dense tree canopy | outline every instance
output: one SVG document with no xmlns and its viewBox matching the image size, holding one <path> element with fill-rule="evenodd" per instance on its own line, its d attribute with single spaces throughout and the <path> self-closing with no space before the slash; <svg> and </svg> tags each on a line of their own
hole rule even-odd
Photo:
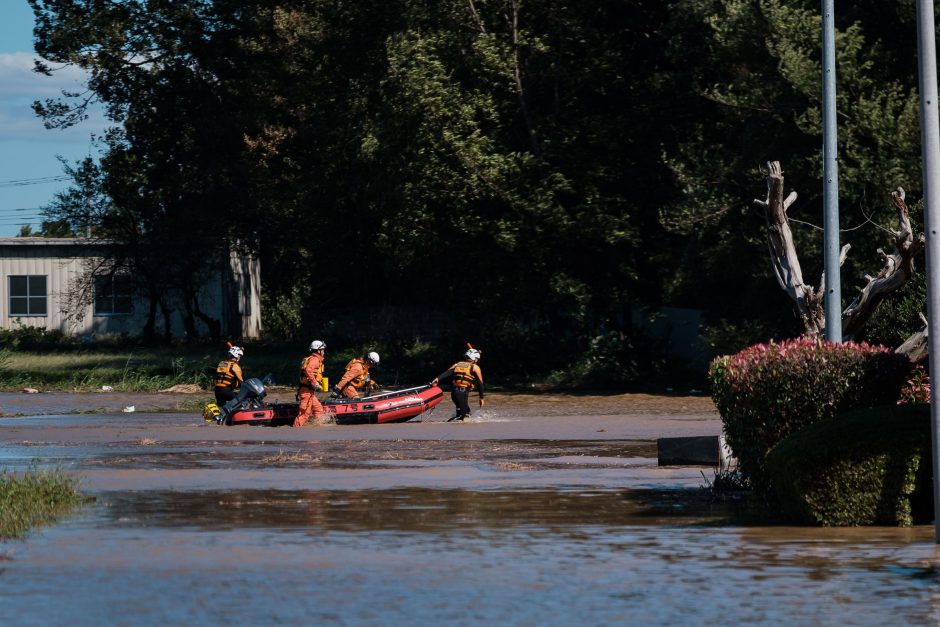
<svg viewBox="0 0 940 627">
<path fill-rule="evenodd" d="M 454 312 L 455 326 L 496 347 L 563 366 L 573 355 L 605 346 L 621 357 L 617 367 L 628 370 L 632 312 L 664 304 L 705 309 L 712 320 L 740 325 L 760 319 L 767 333 L 799 333 L 771 276 L 760 215 L 750 204 L 763 190 L 762 163 L 778 158 L 802 197 L 792 216 L 811 224 L 821 223 L 820 21 L 817 2 L 772 0 L 565 1 L 556 0 L 29 0 L 36 14 L 36 48 L 43 71 L 73 63 L 90 70 L 89 92 L 36 105 L 49 126 L 74 124 L 89 98 L 103 101 L 113 125 L 100 162 L 75 165 L 76 188 L 48 209 L 49 226 L 93 233 L 127 243 L 121 261 L 136 266 L 154 296 L 173 291 L 193 296 L 207 258 L 240 246 L 261 255 L 269 329 L 287 334 L 291 325 L 318 325 L 321 312 L 353 293 L 360 305 L 416 304 Z M 837 35 L 842 226 L 891 222 L 888 193 L 900 184 L 916 199 L 920 182 L 913 2 L 885 3 L 870 0 L 839 11 Z M 847 284 L 870 266 L 883 233 L 872 227 L 844 234 L 864 257 L 851 260 L 842 279 Z M 807 259 L 822 240 L 817 229 L 805 227 L 803 253 Z"/>
</svg>

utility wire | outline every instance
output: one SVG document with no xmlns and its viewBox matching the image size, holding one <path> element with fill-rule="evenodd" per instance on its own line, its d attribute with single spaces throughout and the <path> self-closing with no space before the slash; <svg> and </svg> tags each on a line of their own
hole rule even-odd
<svg viewBox="0 0 940 627">
<path fill-rule="evenodd" d="M 20 179 L 4 181 L 0 181 L 0 188 L 5 187 L 11 187 L 35 185 L 66 181 L 71 179 L 71 177 L 67 175 L 59 175 L 59 176 L 32 178 L 33 179 Z"/>
<path fill-rule="evenodd" d="M 0 219 L 21 219 L 25 217 L 37 217 L 45 215 L 38 210 L 32 210 L 25 213 L 18 212 L 12 213 L 5 213 L 7 214 L 0 213 Z"/>
</svg>

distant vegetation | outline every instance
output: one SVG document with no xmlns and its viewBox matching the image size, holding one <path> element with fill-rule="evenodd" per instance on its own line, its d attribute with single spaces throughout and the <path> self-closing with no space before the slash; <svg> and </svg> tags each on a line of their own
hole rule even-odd
<svg viewBox="0 0 940 627">
<path fill-rule="evenodd" d="M 117 391 L 155 392 L 177 385 L 194 385 L 210 391 L 216 364 L 226 356 L 226 345 L 201 342 L 172 345 L 144 345 L 139 338 L 112 338 L 95 341 L 22 325 L 12 329 L 0 329 L 0 390 L 18 390 L 24 387 L 70 391 L 94 391 L 108 385 Z M 705 386 L 704 374 L 662 351 L 661 342 L 641 335 L 628 345 L 612 335 L 596 340 L 581 359 L 566 369 L 556 369 L 553 363 L 534 362 L 511 367 L 526 356 L 500 356 L 500 347 L 484 347 L 482 366 L 491 389 L 599 389 L 623 387 L 652 391 L 667 386 L 675 389 Z M 431 342 L 411 339 L 367 339 L 337 336 L 327 335 L 326 376 L 337 381 L 349 360 L 371 350 L 379 351 L 383 362 L 373 378 L 383 386 L 400 387 L 425 383 L 455 362 L 467 347 L 457 340 Z M 294 386 L 298 380 L 298 369 L 310 341 L 257 340 L 239 343 L 247 350 L 241 362 L 245 377 L 272 375 L 276 384 Z"/>
<path fill-rule="evenodd" d="M 240 251 L 261 258 L 264 326 L 271 340 L 307 343 L 346 307 L 409 306 L 443 311 L 454 339 L 440 351 L 449 355 L 467 338 L 489 350 L 486 361 L 510 378 L 541 378 L 553 372 L 564 382 L 620 387 L 675 373 L 635 327 L 633 314 L 666 305 L 704 310 L 713 339 L 738 350 L 750 342 L 798 335 L 800 328 L 771 274 L 762 220 L 750 204 L 764 189 L 763 163 L 784 159 L 788 184 L 801 193 L 791 212 L 807 275 L 817 276 L 821 247 L 820 19 L 818 1 L 664 0 L 660 2 L 558 2 L 554 0 L 374 0 L 109 2 L 28 0 L 36 13 L 35 43 L 41 72 L 77 65 L 94 78 L 72 97 L 36 103 L 36 111 L 51 128 L 80 123 L 88 100 L 100 100 L 114 129 L 99 136 L 103 158 L 68 165 L 75 184 L 47 209 L 42 235 L 87 234 L 121 243 L 114 261 L 131 269 L 153 304 L 147 340 L 159 340 L 165 293 L 180 296 L 191 339 L 210 326 L 197 302 L 207 260 Z M 846 294 L 873 265 L 871 258 L 894 219 L 887 194 L 901 184 L 915 201 L 922 196 L 914 4 L 864 1 L 837 11 L 841 221 L 854 248 L 843 269 Z M 905 325 L 919 305 L 904 303 L 895 309 Z M 881 338 L 895 328 L 890 320 L 877 328 Z"/>
</svg>

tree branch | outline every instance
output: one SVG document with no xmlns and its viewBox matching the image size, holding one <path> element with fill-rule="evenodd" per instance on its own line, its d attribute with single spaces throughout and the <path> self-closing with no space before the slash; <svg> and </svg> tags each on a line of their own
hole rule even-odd
<svg viewBox="0 0 940 627">
<path fill-rule="evenodd" d="M 908 207 L 905 202 L 905 191 L 900 187 L 890 195 L 898 213 L 899 229 L 892 232 L 896 250 L 890 255 L 879 249 L 884 265 L 876 277 L 866 276 L 867 282 L 865 286 L 843 313 L 843 324 L 844 334 L 848 337 L 853 337 L 860 331 L 884 298 L 904 285 L 914 273 L 913 258 L 924 249 L 925 237 L 922 233 L 915 237 L 911 226 Z"/>
<path fill-rule="evenodd" d="M 474 18 L 481 33 L 486 34 L 485 26 L 475 6 L 474 0 L 468 0 L 469 7 L 472 14 Z"/>
<path fill-rule="evenodd" d="M 794 244 L 786 213 L 798 196 L 794 190 L 784 199 L 784 177 L 779 161 L 768 162 L 767 197 L 765 201 L 755 200 L 756 204 L 764 209 L 767 226 L 768 244 L 775 275 L 780 286 L 794 302 L 806 335 L 814 337 L 823 331 L 825 322 L 822 301 L 822 291 L 818 292 L 804 282 L 800 263 Z"/>
</svg>

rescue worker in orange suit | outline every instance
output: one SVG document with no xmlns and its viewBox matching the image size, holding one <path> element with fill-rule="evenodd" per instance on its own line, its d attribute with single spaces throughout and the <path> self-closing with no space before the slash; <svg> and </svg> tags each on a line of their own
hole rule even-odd
<svg viewBox="0 0 940 627">
<path fill-rule="evenodd" d="M 316 425 L 325 424 L 325 412 L 322 405 L 316 395 L 316 391 L 321 388 L 324 368 L 325 343 L 319 340 L 314 340 L 309 347 L 310 355 L 303 359 L 300 368 L 300 380 L 297 395 L 299 402 L 299 411 L 293 423 L 293 427 L 300 427 L 306 424 L 309 420 Z"/>
<path fill-rule="evenodd" d="M 214 379 L 214 391 L 216 403 L 220 407 L 233 398 L 239 389 L 243 381 L 243 374 L 239 362 L 245 351 L 240 347 L 232 345 L 228 351 L 228 358 L 220 361 L 216 368 Z"/>
<path fill-rule="evenodd" d="M 375 387 L 370 376 L 370 369 L 377 367 L 380 362 L 380 355 L 375 352 L 370 352 L 360 357 L 352 359 L 346 366 L 345 373 L 338 383 L 333 387 L 331 396 L 335 398 L 341 396 L 348 398 L 357 398 L 361 396 L 360 389 Z"/>
<path fill-rule="evenodd" d="M 463 421 L 470 417 L 469 396 L 472 390 L 478 390 L 479 406 L 483 407 L 485 403 L 484 399 L 485 393 L 482 372 L 477 363 L 481 357 L 481 352 L 477 349 L 471 347 L 465 354 L 466 359 L 456 363 L 443 373 L 430 382 L 430 386 L 437 386 L 440 382 L 450 379 L 452 380 L 452 387 L 451 398 L 455 405 L 456 414 L 447 421 Z"/>
</svg>

